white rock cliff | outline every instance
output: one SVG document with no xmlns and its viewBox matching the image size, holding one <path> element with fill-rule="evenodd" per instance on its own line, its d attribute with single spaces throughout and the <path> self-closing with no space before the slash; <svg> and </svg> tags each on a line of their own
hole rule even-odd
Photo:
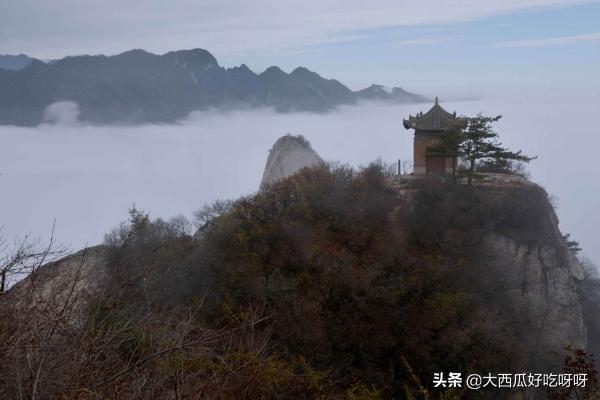
<svg viewBox="0 0 600 400">
<path fill-rule="evenodd" d="M 261 182 L 261 188 L 267 184 L 272 183 L 292 175 L 303 168 L 321 164 L 323 161 L 319 156 L 312 148 L 309 142 L 301 136 L 294 136 L 289 134 L 279 138 L 274 144 L 269 153 L 266 165 Z"/>
</svg>

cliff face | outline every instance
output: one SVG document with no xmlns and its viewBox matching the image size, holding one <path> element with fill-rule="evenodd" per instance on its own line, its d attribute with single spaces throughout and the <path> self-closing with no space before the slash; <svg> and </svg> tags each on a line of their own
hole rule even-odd
<svg viewBox="0 0 600 400">
<path fill-rule="evenodd" d="M 575 348 L 587 348 L 587 334 L 577 288 L 584 278 L 583 266 L 567 245 L 559 229 L 559 221 L 553 207 L 548 200 L 545 190 L 523 177 L 499 174 L 487 174 L 473 184 L 478 188 L 489 191 L 497 200 L 497 204 L 509 202 L 508 213 L 523 215 L 534 209 L 532 220 L 534 227 L 529 233 L 525 229 L 515 232 L 507 232 L 501 229 L 488 234 L 483 240 L 483 246 L 480 251 L 487 267 L 496 274 L 498 293 L 508 299 L 514 310 L 513 327 L 529 352 L 526 356 L 530 368 L 558 361 L 549 354 L 548 349 L 559 352 L 567 346 Z M 399 194 L 399 203 L 411 208 L 418 191 L 414 184 L 419 181 L 410 175 L 390 178 L 390 186 Z M 527 191 L 541 195 L 527 197 Z"/>
<path fill-rule="evenodd" d="M 278 139 L 271 149 L 266 164 L 261 183 L 261 188 L 265 185 L 287 177 L 295 173 L 303 168 L 321 164 L 323 161 L 306 140 L 301 136 L 293 136 L 289 134 Z"/>
<path fill-rule="evenodd" d="M 541 349 L 555 349 L 559 351 L 568 345 L 578 348 L 586 348 L 587 337 L 576 287 L 577 281 L 582 280 L 582 267 L 566 246 L 558 246 L 554 243 L 546 243 L 539 245 L 531 245 L 500 235 L 488 237 L 488 252 L 491 264 L 505 270 L 503 282 L 505 292 L 519 311 L 519 319 L 526 321 L 526 326 L 533 328 L 533 332 L 522 332 L 522 336 L 526 338 L 531 350 L 530 363 L 535 364 L 546 356 Z"/>
<path fill-rule="evenodd" d="M 577 291 L 577 286 L 584 278 L 583 267 L 565 242 L 559 228 L 559 220 L 552 205 L 546 200 L 539 218 L 546 219 L 541 225 L 547 227 L 541 232 L 537 232 L 539 239 L 533 243 L 501 235 L 490 236 L 487 241 L 490 260 L 501 267 L 506 271 L 504 284 L 507 289 L 507 293 L 519 307 L 534 328 L 533 357 L 535 362 L 539 356 L 536 352 L 541 348 L 550 348 L 559 349 L 567 345 L 579 348 L 586 348 L 587 336 L 582 314 L 582 310 Z M 544 190 L 530 181 L 523 178 L 490 174 L 481 184 L 494 187 L 500 190 L 517 190 L 524 187 L 534 187 L 546 194 Z"/>
<path fill-rule="evenodd" d="M 19 308 L 33 310 L 41 315 L 48 312 L 54 315 L 58 310 L 62 313 L 64 318 L 70 320 L 77 320 L 83 311 L 88 301 L 104 288 L 108 276 L 107 259 L 107 248 L 103 246 L 95 246 L 67 256 L 57 261 L 42 266 L 33 274 L 14 285 L 8 293 L 8 300 Z"/>
</svg>

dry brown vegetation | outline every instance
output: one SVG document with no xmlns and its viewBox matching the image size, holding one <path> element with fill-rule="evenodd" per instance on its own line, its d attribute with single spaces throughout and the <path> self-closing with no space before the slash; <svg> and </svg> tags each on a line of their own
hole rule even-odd
<svg viewBox="0 0 600 400">
<path fill-rule="evenodd" d="M 433 371 L 512 371 L 527 365 L 526 342 L 510 301 L 498 289 L 499 273 L 488 266 L 480 244 L 490 231 L 528 241 L 542 240 L 547 202 L 545 192 L 534 187 L 501 199 L 486 189 L 463 190 L 458 186 L 437 181 L 423 182 L 409 199 L 400 199 L 387 183 L 381 167 L 374 165 L 358 172 L 344 167 L 305 169 L 291 178 L 265 187 L 261 192 L 199 213 L 204 228 L 200 240 L 193 239 L 188 223 L 180 218 L 152 221 L 147 214 L 132 209 L 130 221 L 107 235 L 108 273 L 102 289 L 86 300 L 68 294 L 57 303 L 31 301 L 26 308 L 7 297 L 0 298 L 0 398 L 231 399 L 378 399 L 383 398 L 432 399 L 469 398 L 465 391 L 433 391 L 430 386 Z M 482 396 L 495 399 L 499 393 L 486 392 Z"/>
</svg>

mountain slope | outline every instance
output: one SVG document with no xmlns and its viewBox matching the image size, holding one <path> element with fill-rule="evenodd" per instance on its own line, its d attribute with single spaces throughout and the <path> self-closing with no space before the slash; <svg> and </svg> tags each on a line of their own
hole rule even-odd
<svg viewBox="0 0 600 400">
<path fill-rule="evenodd" d="M 35 125 L 43 122 L 45 108 L 56 101 L 72 101 L 77 103 L 81 110 L 80 120 L 98 124 L 124 123 L 129 124 L 152 122 L 174 122 L 184 117 L 191 111 L 211 108 L 228 109 L 269 106 L 281 112 L 296 111 L 324 112 L 345 104 L 353 104 L 359 100 L 403 101 L 408 102 L 425 101 L 423 97 L 395 88 L 393 94 L 383 95 L 367 91 L 353 92 L 335 79 L 326 79 L 302 66 L 288 74 L 277 67 L 271 67 L 257 75 L 245 65 L 232 68 L 222 68 L 212 54 L 202 49 L 175 51 L 160 55 L 137 49 L 113 56 L 81 56 L 67 57 L 48 64 L 34 59 L 21 70 L 0 69 L 0 124 Z"/>
<path fill-rule="evenodd" d="M 23 53 L 18 55 L 0 55 L 0 69 L 13 70 L 20 70 L 30 64 L 34 60 Z"/>
<path fill-rule="evenodd" d="M 371 100 L 388 101 L 398 103 L 414 103 L 423 101 L 423 97 L 409 92 L 401 88 L 396 87 L 389 89 L 381 85 L 374 84 L 367 88 L 356 92 L 357 97 L 362 100 Z"/>
<path fill-rule="evenodd" d="M 217 202 L 196 213 L 203 225 L 195 236 L 182 218 L 151 220 L 146 213 L 130 209 L 130 219 L 108 234 L 103 244 L 40 267 L 0 297 L 0 350 L 1 398 L 13 398 L 20 383 L 28 396 L 38 388 L 53 399 L 94 386 L 99 397 L 169 397 L 174 372 L 183 383 L 175 387 L 186 398 L 273 398 L 328 398 L 383 399 L 414 398 L 430 389 L 432 371 L 504 371 L 511 374 L 527 371 L 573 372 L 560 366 L 567 345 L 580 352 L 597 353 L 600 302 L 585 303 L 600 298 L 600 281 L 590 280 L 562 233 L 546 190 L 521 176 L 483 172 L 473 186 L 408 175 L 390 176 L 381 165 L 373 164 L 360 170 L 325 164 L 304 138 L 289 135 L 275 141 L 268 158 L 260 191 L 231 202 Z M 514 387 L 510 398 L 547 398 L 545 389 Z M 456 395 L 453 388 L 438 388 L 439 399 Z M 481 399 L 497 399 L 499 391 L 482 391 Z M 286 81 L 285 75 L 273 68 L 271 78 Z M 43 365 L 38 379 L 29 365 Z"/>
<path fill-rule="evenodd" d="M 34 375 L 23 373 L 27 363 L 18 363 L 19 355 L 34 347 L 48 350 L 32 353 L 34 365 L 49 364 L 37 385 L 54 398 L 74 390 L 71 376 L 82 376 L 76 383 L 86 388 L 111 379 L 119 370 L 132 371 L 115 384 L 99 388 L 98 395 L 128 398 L 131 387 L 139 387 L 140 393 L 166 398 L 169 386 L 160 380 L 172 379 L 171 365 L 189 385 L 183 392 L 195 399 L 207 377 L 234 370 L 238 359 L 258 370 L 264 361 L 271 371 L 237 385 L 234 393 L 222 398 L 279 398 L 262 392 L 271 387 L 276 394 L 299 389 L 304 394 L 284 398 L 336 398 L 360 385 L 380 395 L 354 398 L 398 399 L 422 391 L 419 382 L 430 382 L 432 371 L 551 371 L 558 374 L 564 345 L 586 350 L 586 325 L 577 288 L 582 279 L 581 268 L 558 230 L 556 217 L 544 189 L 524 179 L 489 175 L 472 189 L 408 176 L 386 177 L 376 165 L 360 171 L 321 165 L 279 180 L 215 213 L 203 234 L 194 240 L 177 221 L 151 220 L 145 214 L 133 211 L 131 220 L 107 236 L 107 246 L 97 246 L 41 268 L 13 288 L 0 303 L 0 333 L 3 338 L 0 393 L 10 399 L 19 378 L 31 388 Z M 253 336 L 239 336 L 223 347 L 204 347 L 199 351 L 168 351 L 186 342 L 190 347 L 215 329 L 222 336 L 249 323 Z M 241 397 L 237 388 L 248 386 L 260 393 Z M 514 388 L 515 398 L 541 398 L 526 395 L 525 389 Z M 310 376 L 312 384 L 294 379 L 293 371 L 302 376 Z M 140 364 L 136 361 L 154 353 L 162 356 Z M 483 392 L 482 399 L 496 399 L 498 392 Z M 273 374 L 282 368 L 288 378 Z M 232 347 L 234 354 L 218 352 Z M 210 360 L 222 360 L 217 369 Z M 180 335 L 199 332 L 199 337 Z M 250 344 L 259 343 L 258 351 Z"/>
</svg>

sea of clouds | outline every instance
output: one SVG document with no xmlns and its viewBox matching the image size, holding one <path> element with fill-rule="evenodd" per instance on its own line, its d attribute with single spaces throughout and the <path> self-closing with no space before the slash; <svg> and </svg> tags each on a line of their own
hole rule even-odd
<svg viewBox="0 0 600 400">
<path fill-rule="evenodd" d="M 127 211 L 133 205 L 150 212 L 153 217 L 189 216 L 204 204 L 219 199 L 231 199 L 257 191 L 270 147 L 278 137 L 287 133 L 304 135 L 323 158 L 356 166 L 365 165 L 379 157 L 389 163 L 412 158 L 412 135 L 402 127 L 402 119 L 419 111 L 427 111 L 431 104 L 389 105 L 372 103 L 341 108 L 337 111 L 325 114 L 302 113 L 280 114 L 268 110 L 229 112 L 195 112 L 177 125 L 107 126 L 90 126 L 79 122 L 77 104 L 62 102 L 48 107 L 45 124 L 34 128 L 0 126 L 0 224 L 7 240 L 30 233 L 48 239 L 52 224 L 56 220 L 55 238 L 73 250 L 100 243 L 105 233 L 127 218 Z M 600 263 L 600 245 L 597 232 L 600 226 L 600 122 L 600 92 L 587 92 L 551 95 L 539 92 L 534 94 L 517 93 L 488 96 L 477 100 L 441 103 L 447 110 L 470 116 L 481 111 L 487 114 L 504 115 L 496 125 L 505 145 L 539 157 L 530 166 L 531 178 L 543 186 L 555 198 L 561 229 L 580 242 L 587 257 Z"/>
</svg>

